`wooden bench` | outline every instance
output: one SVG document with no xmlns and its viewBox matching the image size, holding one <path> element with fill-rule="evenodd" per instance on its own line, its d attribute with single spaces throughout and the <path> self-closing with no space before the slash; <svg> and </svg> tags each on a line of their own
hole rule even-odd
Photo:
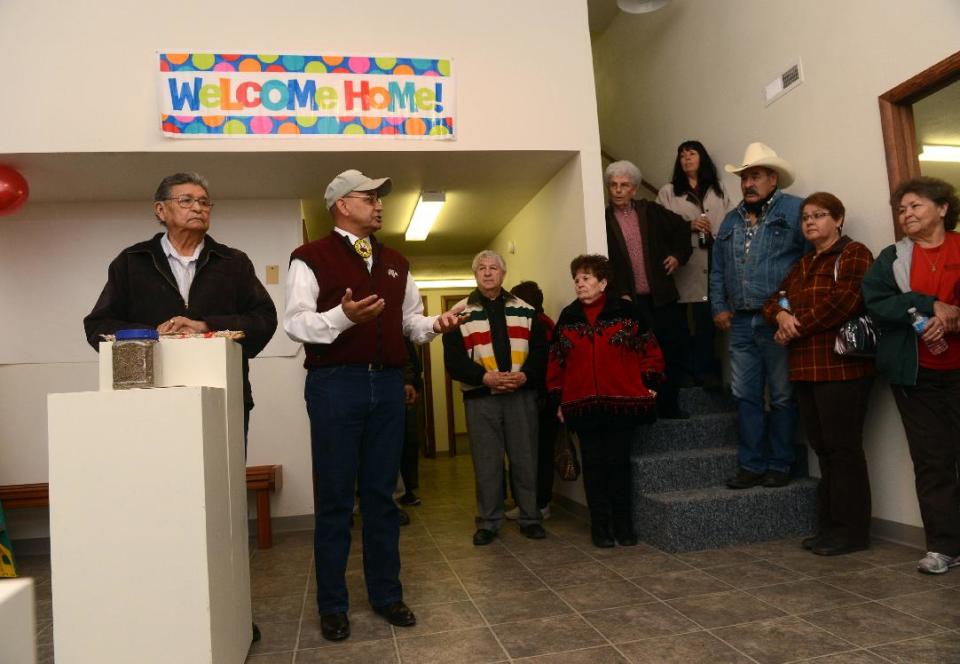
<svg viewBox="0 0 960 664">
<path fill-rule="evenodd" d="M 246 467 L 246 477 L 247 489 L 256 493 L 257 540 L 258 548 L 265 549 L 272 547 L 272 531 L 270 509 L 269 492 L 275 492 L 282 488 L 282 465 L 266 465 Z M 49 506 L 49 491 L 47 482 L 33 484 L 0 486 L 0 502 L 5 510 Z"/>
</svg>

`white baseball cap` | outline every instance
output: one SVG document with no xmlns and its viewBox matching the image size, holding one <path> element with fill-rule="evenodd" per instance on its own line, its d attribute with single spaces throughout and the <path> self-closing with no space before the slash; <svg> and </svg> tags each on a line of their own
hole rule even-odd
<svg viewBox="0 0 960 664">
<path fill-rule="evenodd" d="M 358 170 L 350 169 L 339 173 L 328 185 L 325 192 L 325 202 L 328 210 L 332 208 L 337 200 L 354 191 L 363 192 L 376 191 L 380 197 L 384 197 L 391 191 L 392 183 L 389 177 L 374 179 L 368 177 Z"/>
</svg>

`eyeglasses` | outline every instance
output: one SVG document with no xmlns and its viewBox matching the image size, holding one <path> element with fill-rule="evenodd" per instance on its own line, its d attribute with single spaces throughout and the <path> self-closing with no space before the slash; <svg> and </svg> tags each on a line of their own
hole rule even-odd
<svg viewBox="0 0 960 664">
<path fill-rule="evenodd" d="M 381 202 L 382 202 L 382 198 L 376 193 L 371 194 L 353 195 L 347 195 L 342 198 L 353 198 L 366 200 L 370 205 L 374 206 Z"/>
<path fill-rule="evenodd" d="M 828 212 L 823 210 L 812 213 L 806 213 L 802 214 L 801 219 L 802 223 L 812 219 L 819 221 L 819 220 L 832 215 Z"/>
<path fill-rule="evenodd" d="M 195 203 L 200 205 L 201 208 L 210 209 L 215 205 L 209 198 L 202 197 L 200 198 L 195 198 L 191 196 L 181 196 L 162 199 L 165 200 L 175 201 L 180 208 L 189 209 L 193 207 Z"/>
</svg>

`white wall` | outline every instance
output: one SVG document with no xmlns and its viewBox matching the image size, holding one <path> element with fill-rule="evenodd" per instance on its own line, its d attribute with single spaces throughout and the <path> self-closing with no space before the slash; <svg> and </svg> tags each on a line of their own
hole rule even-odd
<svg viewBox="0 0 960 664">
<path fill-rule="evenodd" d="M 4 122 L 0 126 L 0 160 L 19 153 L 146 152 L 209 152 L 262 151 L 373 151 L 571 150 L 580 154 L 578 168 L 565 172 L 562 215 L 580 239 L 587 218 L 587 241 L 597 251 L 603 243 L 599 143 L 586 5 L 582 0 L 489 0 L 483 3 L 449 3 L 442 7 L 426 0 L 366 0 L 361 9 L 348 3 L 296 1 L 264 11 L 262 4 L 247 0 L 196 2 L 173 0 L 162 8 L 117 0 L 95 0 L 80 4 L 6 0 L 0 4 L 0 54 L 5 64 Z M 324 138 L 306 140 L 176 141 L 161 137 L 155 88 L 156 50 L 173 50 L 423 56 L 453 58 L 457 89 L 458 140 L 441 142 Z M 119 167 L 89 196 L 104 203 L 31 204 L 16 216 L 0 219 L 1 303 L 9 307 L 2 337 L 17 354 L 6 359 L 29 364 L 0 367 L 0 483 L 44 482 L 46 476 L 45 393 L 94 388 L 96 380 L 92 352 L 84 347 L 80 322 L 102 287 L 108 262 L 124 246 L 154 232 L 148 205 L 115 202 L 110 183 L 125 176 Z M 251 364 L 256 409 L 251 419 L 249 463 L 284 463 L 284 489 L 274 500 L 275 516 L 311 513 L 308 429 L 302 398 L 303 369 L 286 346 Z M 213 237 L 251 253 L 260 274 L 264 264 L 280 264 L 282 284 L 287 255 L 300 242 L 300 207 L 289 201 L 293 217 L 289 226 L 268 215 L 234 239 L 224 222 L 230 201 L 215 209 Z M 548 257 L 540 256 L 534 276 L 550 271 Z M 242 201 L 233 206 L 237 211 L 259 209 L 256 202 Z M 54 333 L 35 334 L 37 320 Z M 282 333 L 273 343 L 286 345 Z M 58 247 L 53 257 L 48 242 Z"/>
<path fill-rule="evenodd" d="M 877 252 L 894 238 L 877 96 L 955 52 L 960 24 L 960 4 L 952 0 L 925 0 L 911 4 L 893 0 L 806 0 L 799 2 L 760 0 L 677 0 L 655 14 L 640 16 L 620 15 L 594 45 L 602 145 L 614 156 L 635 160 L 649 181 L 659 185 L 669 180 L 677 144 L 688 137 L 702 140 L 717 164 L 740 163 L 746 144 L 759 140 L 769 144 L 795 167 L 799 177 L 789 191 L 799 195 L 825 189 L 841 197 L 849 211 L 845 231 Z M 879 385 L 871 403 L 865 435 L 876 517 L 915 526 L 920 525 L 910 463 L 900 422 L 887 386 Z M 762 88 L 800 56 L 806 82 L 767 108 L 760 95 Z M 734 199 L 739 198 L 739 182 L 728 176 L 724 182 Z"/>
</svg>

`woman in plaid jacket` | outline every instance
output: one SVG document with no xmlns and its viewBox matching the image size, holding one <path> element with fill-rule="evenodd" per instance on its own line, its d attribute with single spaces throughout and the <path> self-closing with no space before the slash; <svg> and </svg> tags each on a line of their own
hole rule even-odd
<svg viewBox="0 0 960 664">
<path fill-rule="evenodd" d="M 833 349 L 839 327 L 847 320 L 865 311 L 860 282 L 873 260 L 871 252 L 862 244 L 841 235 L 845 212 L 842 202 L 832 194 L 818 191 L 803 200 L 801 220 L 803 234 L 815 249 L 800 259 L 786 276 L 779 289 L 786 294 L 786 302 L 777 293 L 764 304 L 763 314 L 768 321 L 778 326 L 774 340 L 790 347 L 790 379 L 793 383 L 810 444 L 819 457 L 821 479 L 818 489 L 818 533 L 802 542 L 804 547 L 819 555 L 840 555 L 868 548 L 871 511 L 871 495 L 862 441 L 862 432 L 869 393 L 875 372 L 872 359 L 837 355 Z"/>
</svg>

